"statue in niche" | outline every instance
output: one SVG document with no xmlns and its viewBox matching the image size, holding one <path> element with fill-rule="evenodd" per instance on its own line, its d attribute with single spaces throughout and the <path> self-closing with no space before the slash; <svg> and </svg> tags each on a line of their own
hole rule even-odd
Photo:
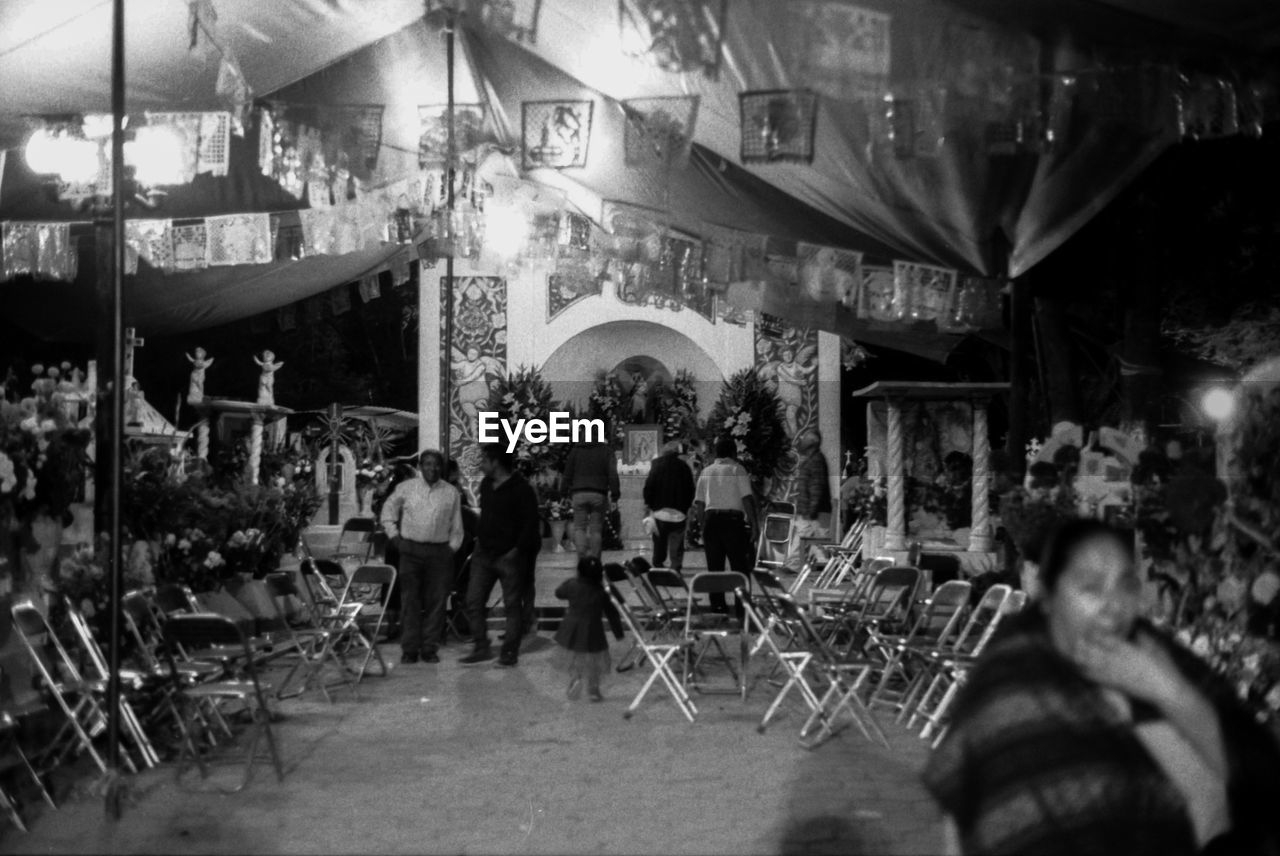
<svg viewBox="0 0 1280 856">
<path fill-rule="evenodd" d="M 261 405 L 274 406 L 274 373 L 283 366 L 284 362 L 276 362 L 274 353 L 270 350 L 264 350 L 260 360 L 255 354 L 254 360 L 261 368 L 261 374 L 259 379 L 257 403 Z"/>
<path fill-rule="evenodd" d="M 202 402 L 204 397 L 205 370 L 213 364 L 214 358 L 208 357 L 205 350 L 199 346 L 195 350 L 195 357 L 188 353 L 186 356 L 192 366 L 187 397 L 188 402 L 194 404 Z"/>
<path fill-rule="evenodd" d="M 633 384 L 631 392 L 631 422 L 641 424 L 649 421 L 646 417 L 648 412 L 649 384 L 641 372 L 633 372 L 632 376 Z"/>
</svg>

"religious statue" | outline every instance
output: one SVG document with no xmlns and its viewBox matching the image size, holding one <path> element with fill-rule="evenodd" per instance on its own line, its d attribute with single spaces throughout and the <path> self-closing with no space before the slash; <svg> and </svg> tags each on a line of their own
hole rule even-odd
<svg viewBox="0 0 1280 856">
<path fill-rule="evenodd" d="M 125 377 L 125 420 L 127 426 L 142 427 L 142 403 L 145 397 L 137 380 L 132 377 Z"/>
<path fill-rule="evenodd" d="M 264 350 L 260 359 L 255 355 L 254 360 L 261 368 L 261 374 L 259 379 L 257 403 L 261 405 L 274 406 L 274 373 L 283 366 L 284 362 L 276 362 L 274 353 L 270 350 Z"/>
<path fill-rule="evenodd" d="M 194 404 L 202 402 L 204 397 L 205 370 L 213 364 L 215 358 L 207 357 L 206 350 L 197 346 L 194 357 L 190 354 L 186 355 L 192 366 L 187 397 L 188 402 Z"/>
<path fill-rule="evenodd" d="M 641 373 L 635 371 L 632 376 L 633 380 L 633 385 L 631 393 L 631 422 L 636 423 L 642 423 L 646 422 L 647 407 L 649 384 Z"/>
</svg>

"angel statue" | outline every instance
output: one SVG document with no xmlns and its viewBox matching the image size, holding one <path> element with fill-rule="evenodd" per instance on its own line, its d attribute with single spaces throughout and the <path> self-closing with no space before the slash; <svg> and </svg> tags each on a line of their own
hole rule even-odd
<svg viewBox="0 0 1280 856">
<path fill-rule="evenodd" d="M 779 360 L 768 362 L 758 370 L 760 376 L 775 389 L 784 410 L 784 420 L 788 436 L 795 438 L 798 427 L 798 415 L 803 402 L 805 385 L 808 379 L 818 368 L 813 358 L 817 347 L 813 345 L 806 345 L 799 348 L 798 353 L 793 347 L 787 347 L 782 350 Z"/>
<path fill-rule="evenodd" d="M 463 435 L 475 437 L 479 410 L 487 405 L 490 393 L 490 383 L 492 378 L 500 377 L 504 374 L 502 365 L 495 357 L 481 354 L 478 348 L 470 346 L 464 355 L 457 347 L 452 347 L 454 383 L 460 407 L 464 418 Z"/>
<path fill-rule="evenodd" d="M 262 371 L 259 379 L 257 403 L 263 405 L 274 406 L 274 373 L 283 366 L 284 362 L 275 362 L 275 354 L 270 350 L 264 350 L 260 360 L 255 354 L 254 361 L 261 367 Z"/>
<path fill-rule="evenodd" d="M 215 358 L 207 357 L 206 350 L 197 346 L 194 357 L 190 354 L 185 354 L 192 366 L 187 397 L 188 402 L 194 404 L 202 402 L 204 397 L 205 370 L 213 364 Z"/>
</svg>

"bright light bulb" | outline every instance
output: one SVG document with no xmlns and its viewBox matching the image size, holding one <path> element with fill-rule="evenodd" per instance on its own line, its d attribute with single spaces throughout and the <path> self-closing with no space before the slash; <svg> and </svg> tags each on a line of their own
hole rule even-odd
<svg viewBox="0 0 1280 856">
<path fill-rule="evenodd" d="M 57 155 L 57 144 L 54 136 L 46 129 L 41 128 L 33 132 L 26 145 L 24 153 L 28 167 L 34 173 L 41 175 L 54 174 L 58 172 Z"/>
<path fill-rule="evenodd" d="M 515 208 L 504 206 L 495 206 L 486 211 L 486 218 L 484 242 L 487 250 L 502 258 L 513 258 L 517 256 L 527 241 L 529 229 L 529 223 L 523 212 Z"/>
<path fill-rule="evenodd" d="M 182 141 L 174 130 L 166 126 L 148 126 L 137 129 L 134 140 L 125 144 L 125 163 L 134 166 L 137 180 L 144 186 L 169 185 L 181 183 L 183 179 L 183 150 Z"/>
<path fill-rule="evenodd" d="M 1218 422 L 1222 422 L 1230 418 L 1234 412 L 1236 404 L 1235 397 L 1230 390 L 1222 388 L 1215 388 L 1207 391 L 1201 399 L 1201 407 L 1204 413 L 1211 419 Z"/>
</svg>

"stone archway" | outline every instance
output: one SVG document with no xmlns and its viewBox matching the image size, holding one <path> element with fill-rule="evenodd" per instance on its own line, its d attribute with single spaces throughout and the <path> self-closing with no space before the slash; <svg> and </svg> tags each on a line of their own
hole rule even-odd
<svg viewBox="0 0 1280 856">
<path fill-rule="evenodd" d="M 739 367 L 723 365 L 701 346 L 685 335 L 662 325 L 644 321 L 615 321 L 590 327 L 569 338 L 553 351 L 540 368 L 541 375 L 550 384 L 555 398 L 585 408 L 597 377 L 616 368 L 630 365 L 663 375 L 664 383 L 683 370 L 690 372 L 695 379 L 700 415 L 705 418 L 714 403 L 724 379 Z"/>
</svg>

